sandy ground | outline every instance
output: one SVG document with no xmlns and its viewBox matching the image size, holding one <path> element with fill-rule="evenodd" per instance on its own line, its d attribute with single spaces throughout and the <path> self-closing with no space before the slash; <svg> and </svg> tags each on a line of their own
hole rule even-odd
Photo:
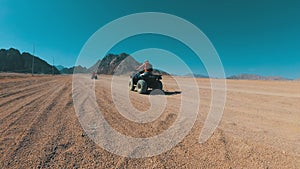
<svg viewBox="0 0 300 169">
<path fill-rule="evenodd" d="M 115 155 L 105 150 L 92 141 L 82 128 L 74 109 L 72 94 L 72 76 L 36 76 L 16 74 L 0 74 L 0 168 L 300 168 L 300 81 L 262 81 L 228 80 L 227 99 L 224 114 L 219 126 L 210 139 L 202 144 L 198 143 L 199 136 L 208 111 L 210 107 L 211 100 L 210 79 L 197 79 L 201 98 L 198 116 L 192 129 L 186 137 L 172 149 L 157 156 L 135 159 Z M 111 76 L 100 76 L 95 82 L 95 91 L 99 108 L 110 125 L 118 132 L 133 137 L 150 137 L 161 133 L 172 125 L 178 115 L 182 93 L 175 80 L 170 77 L 164 77 L 163 81 L 167 102 L 165 110 L 158 119 L 148 123 L 139 123 L 133 122 L 123 117 L 114 106 L 111 91 Z M 130 100 L 134 107 L 142 112 L 150 108 L 149 95 L 141 95 L 135 92 L 129 92 Z M 128 81 L 128 77 L 114 77 L 122 84 Z M 127 90 L 127 86 L 118 85 L 115 90 L 119 91 Z M 190 78 L 182 78 L 188 86 Z M 192 97 L 187 100 L 193 101 Z"/>
</svg>

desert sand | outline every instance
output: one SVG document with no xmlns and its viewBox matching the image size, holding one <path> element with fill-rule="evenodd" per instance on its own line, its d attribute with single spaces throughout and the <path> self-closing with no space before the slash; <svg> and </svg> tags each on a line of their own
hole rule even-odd
<svg viewBox="0 0 300 169">
<path fill-rule="evenodd" d="M 209 140 L 202 144 L 198 143 L 199 136 L 208 111 L 210 107 L 211 98 L 210 79 L 197 79 L 201 99 L 198 115 L 195 124 L 187 136 L 172 149 L 156 156 L 137 159 L 119 156 L 106 151 L 92 140 L 83 129 L 75 112 L 72 96 L 72 76 L 67 75 L 51 76 L 42 75 L 36 76 L 17 74 L 9 74 L 1 73 L 0 79 L 0 168 L 296 168 L 300 168 L 300 81 L 260 81 L 238 80 L 227 80 L 227 98 L 223 116 L 217 129 Z M 139 123 L 133 122 L 123 117 L 114 106 L 111 91 L 111 76 L 100 75 L 95 82 L 95 92 L 99 108 L 110 125 L 119 132 L 132 137 L 149 137 L 154 136 L 168 129 L 176 119 L 182 94 L 172 77 L 163 77 L 164 89 L 166 93 L 167 104 L 165 110 L 161 116 L 152 122 L 146 123 Z M 141 95 L 136 92 L 129 92 L 130 101 L 137 110 L 146 111 L 150 107 L 149 95 Z M 129 77 L 115 77 L 121 82 L 127 82 Z M 124 90 L 128 91 L 127 86 L 120 86 L 115 90 Z M 191 78 L 182 78 L 188 84 Z"/>
</svg>

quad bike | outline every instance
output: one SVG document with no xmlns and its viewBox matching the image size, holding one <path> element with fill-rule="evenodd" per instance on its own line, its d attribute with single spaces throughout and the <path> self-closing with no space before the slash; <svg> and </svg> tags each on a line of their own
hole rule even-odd
<svg viewBox="0 0 300 169">
<path fill-rule="evenodd" d="M 157 89 L 161 90 L 163 89 L 163 85 L 161 81 L 160 80 L 162 79 L 162 75 L 155 75 L 149 72 L 149 73 L 146 74 L 148 75 L 144 75 L 143 72 L 138 72 L 140 73 L 135 73 L 130 76 L 129 86 L 129 90 L 133 92 L 136 87 L 137 92 L 141 94 L 143 94 L 147 93 L 148 88 Z"/>
<path fill-rule="evenodd" d="M 92 74 L 91 79 L 98 79 L 97 74 Z"/>
</svg>

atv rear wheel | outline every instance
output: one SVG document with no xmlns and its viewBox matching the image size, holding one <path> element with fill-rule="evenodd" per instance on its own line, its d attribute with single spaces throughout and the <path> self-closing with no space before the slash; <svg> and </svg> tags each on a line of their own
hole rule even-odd
<svg viewBox="0 0 300 169">
<path fill-rule="evenodd" d="M 132 91 L 134 90 L 135 86 L 134 87 L 133 79 L 130 79 L 129 84 L 129 90 Z"/>
<path fill-rule="evenodd" d="M 163 88 L 162 82 L 160 81 L 156 81 L 153 89 L 157 89 L 162 90 Z"/>
<path fill-rule="evenodd" d="M 147 84 L 145 81 L 146 80 L 139 80 L 137 83 L 137 87 L 136 85 L 137 89 L 137 92 L 141 94 L 143 94 L 147 92 L 147 87 L 148 89 Z"/>
</svg>

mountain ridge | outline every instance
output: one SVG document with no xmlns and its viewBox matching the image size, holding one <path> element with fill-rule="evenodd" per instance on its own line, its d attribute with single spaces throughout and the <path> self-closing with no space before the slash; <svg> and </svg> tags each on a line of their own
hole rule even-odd
<svg viewBox="0 0 300 169">
<path fill-rule="evenodd" d="M 227 77 L 227 79 L 243 80 L 292 80 L 290 79 L 279 76 L 264 76 L 256 74 L 237 74 L 239 75 L 235 75 Z"/>
<path fill-rule="evenodd" d="M 0 71 L 5 72 L 26 73 L 32 73 L 32 66 L 33 68 L 33 73 L 36 74 L 60 74 L 60 73 L 57 68 L 49 64 L 45 61 L 36 56 L 33 55 L 27 52 L 20 53 L 20 51 L 16 49 L 12 48 L 8 49 L 0 49 Z"/>
<path fill-rule="evenodd" d="M 80 65 L 74 66 L 68 68 L 61 65 L 54 66 L 54 67 L 42 59 L 27 52 L 22 53 L 18 50 L 14 48 L 7 49 L 0 49 L 0 72 L 28 73 L 32 73 L 32 61 L 34 56 L 34 69 L 33 74 L 73 74 L 75 69 L 75 73 L 87 73 L 96 72 L 99 74 L 104 74 L 115 75 L 128 74 L 137 70 L 135 70 L 141 63 L 137 62 L 133 57 L 126 53 L 114 54 L 109 54 L 105 56 L 102 60 L 99 59 L 95 64 L 88 68 L 84 67 Z M 225 79 L 247 80 L 289 80 L 300 81 L 300 78 L 291 79 L 279 76 L 264 76 L 257 74 L 238 74 L 230 76 Z M 210 77 L 204 75 L 198 74 L 186 74 L 185 77 L 208 78 Z M 171 75 L 168 73 L 154 68 L 154 72 L 159 73 L 165 75 Z"/>
</svg>

